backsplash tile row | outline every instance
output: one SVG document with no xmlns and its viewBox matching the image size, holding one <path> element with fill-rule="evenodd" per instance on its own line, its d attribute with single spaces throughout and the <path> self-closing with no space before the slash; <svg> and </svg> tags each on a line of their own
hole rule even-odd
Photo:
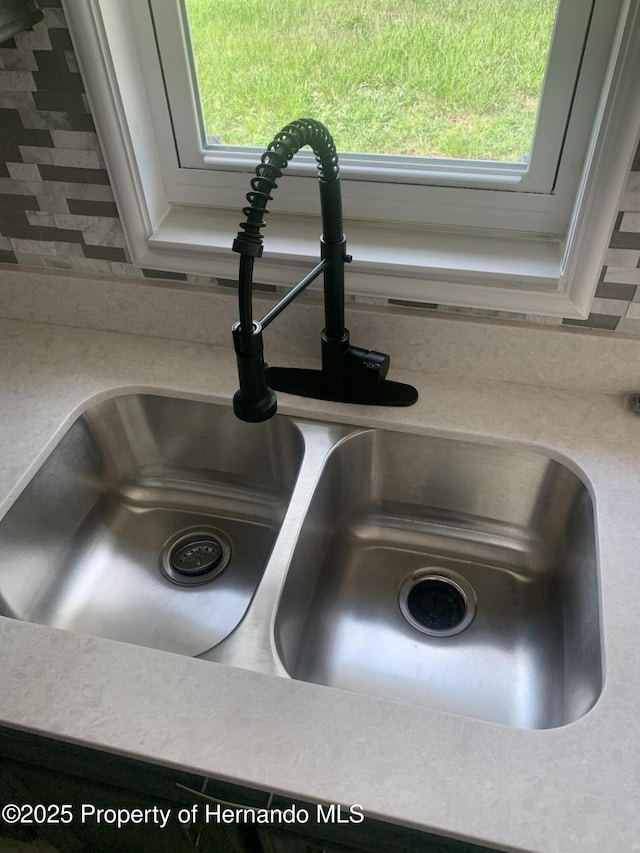
<svg viewBox="0 0 640 853">
<path fill-rule="evenodd" d="M 216 283 L 213 278 L 141 269 L 129 262 L 124 236 L 81 79 L 60 0 L 38 0 L 46 17 L 32 30 L 0 44 L 0 262 L 125 277 L 153 277 Z M 355 297 L 356 301 L 372 301 L 424 312 L 441 311 L 538 323 L 563 324 L 640 336 L 640 147 L 632 166 L 589 319 L 582 321 L 553 319 L 531 315 L 458 308 L 452 306 Z"/>
</svg>

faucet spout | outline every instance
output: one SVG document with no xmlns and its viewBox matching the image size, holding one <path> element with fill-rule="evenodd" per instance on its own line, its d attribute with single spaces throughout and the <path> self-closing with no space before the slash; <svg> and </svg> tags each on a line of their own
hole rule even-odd
<svg viewBox="0 0 640 853">
<path fill-rule="evenodd" d="M 240 419 L 253 422 L 265 420 L 275 414 L 277 406 L 275 390 L 306 396 L 343 402 L 389 405 L 410 405 L 418 398 L 414 387 L 384 380 L 390 363 L 387 355 L 351 346 L 344 319 L 344 264 L 353 260 L 347 253 L 343 225 L 342 204 L 337 151 L 330 133 L 324 125 L 312 119 L 302 118 L 284 127 L 268 146 L 256 168 L 243 212 L 246 217 L 231 248 L 240 255 L 239 272 L 239 320 L 232 329 L 239 376 L 239 389 L 234 396 L 234 411 Z M 317 165 L 322 217 L 321 262 L 258 323 L 253 318 L 252 294 L 254 261 L 263 253 L 262 229 L 266 224 L 267 205 L 282 173 L 297 151 L 307 144 L 313 149 Z M 263 356 L 262 330 L 292 302 L 320 274 L 324 275 L 324 301 L 325 327 L 321 334 L 322 371 L 289 368 L 266 368 Z"/>
</svg>

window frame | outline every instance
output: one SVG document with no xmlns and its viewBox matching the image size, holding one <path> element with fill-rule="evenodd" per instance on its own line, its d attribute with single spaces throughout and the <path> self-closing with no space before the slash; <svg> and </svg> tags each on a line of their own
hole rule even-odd
<svg viewBox="0 0 640 853">
<path fill-rule="evenodd" d="M 567 131 L 567 118 L 570 114 L 595 0 L 558 0 L 559 6 L 550 41 L 550 52 L 542 86 L 541 100 L 527 163 L 381 155 L 340 153 L 342 181 L 357 180 L 379 185 L 371 196 L 373 200 L 385 194 L 385 184 L 392 183 L 538 193 L 551 193 L 556 182 Z M 178 156 L 182 168 L 227 170 L 252 172 L 262 152 L 260 148 L 206 144 L 206 130 L 200 106 L 196 63 L 192 49 L 186 0 L 148 0 L 162 66 Z M 311 152 L 302 151 L 288 169 L 288 174 L 313 175 L 316 165 Z M 571 136 L 574 147 L 581 147 L 588 115 L 581 117 L 582 125 Z M 619 0 L 607 0 L 614 8 Z"/>
<path fill-rule="evenodd" d="M 616 28 L 613 53 L 583 163 L 569 165 L 579 182 L 570 199 L 569 216 L 563 227 L 552 226 L 558 193 L 502 192 L 446 186 L 428 187 L 395 183 L 385 184 L 385 206 L 377 221 L 363 220 L 372 208 L 365 181 L 345 181 L 345 230 L 354 259 L 347 276 L 347 287 L 353 293 L 465 307 L 582 319 L 587 316 L 640 126 L 640 110 L 633 84 L 640 75 L 640 12 L 637 4 L 622 0 L 619 20 L 596 20 L 593 25 Z M 225 278 L 236 278 L 237 258 L 230 250 L 250 178 L 246 172 L 223 169 L 211 172 L 214 186 L 202 183 L 202 170 L 180 168 L 153 32 L 146 4 L 114 0 L 63 0 L 133 262 L 141 266 Z M 315 177 L 304 175 L 304 168 L 282 178 L 289 197 L 279 207 L 281 188 L 269 214 L 264 257 L 256 267 L 256 279 L 267 283 L 293 285 L 318 257 L 318 213 L 309 213 L 309 199 L 317 200 Z M 434 204 L 444 215 L 436 226 L 425 225 L 425 189 Z M 498 195 L 503 219 L 505 210 L 516 233 L 504 233 L 495 210 Z M 586 74 L 579 86 L 595 85 Z M 477 229 L 477 211 L 487 225 Z M 603 15 L 601 2 L 595 13 Z"/>
</svg>

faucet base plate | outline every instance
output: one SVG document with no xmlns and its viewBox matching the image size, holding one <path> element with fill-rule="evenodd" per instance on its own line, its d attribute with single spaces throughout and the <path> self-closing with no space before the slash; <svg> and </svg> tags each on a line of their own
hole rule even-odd
<svg viewBox="0 0 640 853">
<path fill-rule="evenodd" d="M 352 385 L 339 392 L 327 389 L 321 370 L 299 368 L 271 367 L 267 369 L 267 383 L 272 390 L 311 398 L 351 404 L 391 406 L 397 407 L 410 406 L 418 400 L 418 392 L 413 386 L 385 379 L 372 386 Z"/>
</svg>

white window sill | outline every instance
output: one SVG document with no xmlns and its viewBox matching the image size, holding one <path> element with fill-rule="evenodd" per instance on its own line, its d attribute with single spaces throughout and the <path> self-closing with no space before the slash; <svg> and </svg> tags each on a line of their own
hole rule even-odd
<svg viewBox="0 0 640 853">
<path fill-rule="evenodd" d="M 349 292 L 362 295 L 389 297 L 394 294 L 405 300 L 425 301 L 425 284 L 428 284 L 428 302 L 531 313 L 539 312 L 557 316 L 580 316 L 571 300 L 559 289 L 563 251 L 561 241 L 552 239 L 533 239 L 462 233 L 383 228 L 357 221 L 345 222 L 348 251 L 353 257 L 353 263 L 346 268 L 346 287 Z M 173 206 L 147 242 L 148 254 L 139 260 L 142 264 L 167 269 L 232 279 L 237 278 L 238 256 L 229 249 L 242 219 L 240 200 L 237 212 Z M 264 255 L 256 262 L 254 278 L 261 283 L 294 286 L 319 260 L 319 223 L 313 218 L 270 213 L 264 233 Z"/>
</svg>

